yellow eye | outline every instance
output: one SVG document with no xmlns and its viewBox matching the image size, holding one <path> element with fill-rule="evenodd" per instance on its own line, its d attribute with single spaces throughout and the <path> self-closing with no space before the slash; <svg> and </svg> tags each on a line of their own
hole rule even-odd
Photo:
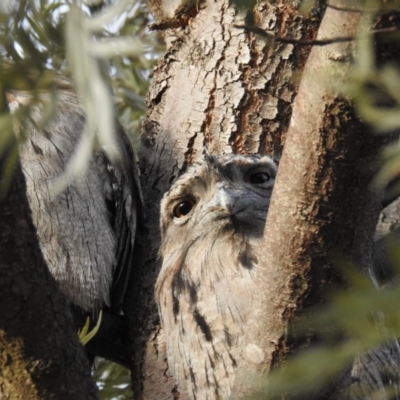
<svg viewBox="0 0 400 400">
<path fill-rule="evenodd" d="M 173 214 L 175 218 L 182 218 L 189 214 L 191 210 L 192 210 L 196 203 L 194 200 L 189 199 L 180 202 L 175 206 L 173 210 Z"/>
<path fill-rule="evenodd" d="M 268 182 L 271 178 L 269 174 L 265 172 L 256 172 L 247 177 L 247 181 L 252 184 L 262 184 Z"/>
</svg>

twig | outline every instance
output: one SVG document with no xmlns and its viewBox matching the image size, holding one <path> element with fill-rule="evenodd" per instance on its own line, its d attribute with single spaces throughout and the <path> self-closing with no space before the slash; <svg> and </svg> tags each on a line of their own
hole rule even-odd
<svg viewBox="0 0 400 400">
<path fill-rule="evenodd" d="M 379 11 L 378 9 L 374 10 L 373 9 L 369 10 L 358 9 L 354 8 L 341 7 L 333 5 L 332 5 L 328 3 L 327 6 L 329 8 L 339 11 L 347 12 L 362 13 L 375 13 Z"/>
<path fill-rule="evenodd" d="M 282 37 L 269 33 L 262 29 L 258 27 L 253 27 L 242 25 L 234 25 L 234 27 L 250 32 L 254 33 L 262 37 L 267 38 L 272 41 L 280 42 L 283 43 L 300 45 L 305 46 L 313 45 L 314 46 L 323 46 L 335 43 L 349 42 L 355 40 L 355 36 L 347 36 L 330 38 L 326 39 L 308 40 L 297 39 L 288 37 Z M 388 28 L 380 29 L 370 31 L 370 35 L 377 34 L 392 33 L 400 30 L 396 27 L 392 27 Z"/>
</svg>

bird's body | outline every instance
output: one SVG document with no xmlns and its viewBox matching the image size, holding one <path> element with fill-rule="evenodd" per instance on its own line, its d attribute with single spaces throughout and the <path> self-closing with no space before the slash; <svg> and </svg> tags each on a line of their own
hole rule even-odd
<svg viewBox="0 0 400 400">
<path fill-rule="evenodd" d="M 258 256 L 262 250 L 262 238 L 277 166 L 268 157 L 252 156 L 227 156 L 223 157 L 209 157 L 202 163 L 192 166 L 187 173 L 177 180 L 163 198 L 161 209 L 161 231 L 162 239 L 161 254 L 163 258 L 162 268 L 156 284 L 156 296 L 167 343 L 168 364 L 177 380 L 179 390 L 187 390 L 191 398 L 205 400 L 229 398 L 234 383 L 236 367 L 245 359 L 257 356 L 257 349 L 243 347 L 241 340 L 249 316 L 252 312 L 252 297 L 254 293 L 254 283 L 257 278 Z"/>
<path fill-rule="evenodd" d="M 50 271 L 70 303 L 89 315 L 95 316 L 104 307 L 119 312 L 122 306 L 123 299 L 131 267 L 133 247 L 136 230 L 136 209 L 138 205 L 139 191 L 135 166 L 129 142 L 122 130 L 117 130 L 117 138 L 122 158 L 113 164 L 101 150 L 93 151 L 92 157 L 87 168 L 78 179 L 73 179 L 60 191 L 55 191 L 55 184 L 62 177 L 78 146 L 85 125 L 85 114 L 78 97 L 71 89 L 63 87 L 58 93 L 56 115 L 40 130 L 43 119 L 43 106 L 39 104 L 30 109 L 29 118 L 23 126 L 20 122 L 18 131 L 27 137 L 20 149 L 21 162 L 26 181 L 28 198 L 41 249 Z M 8 96 L 11 110 L 28 102 L 30 93 L 14 92 Z M 49 93 L 44 93 L 41 97 L 44 102 L 50 99 Z"/>
</svg>

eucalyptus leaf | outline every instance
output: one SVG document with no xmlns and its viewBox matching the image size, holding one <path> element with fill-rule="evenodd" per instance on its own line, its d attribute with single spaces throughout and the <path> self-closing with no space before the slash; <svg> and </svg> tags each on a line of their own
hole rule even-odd
<svg viewBox="0 0 400 400">
<path fill-rule="evenodd" d="M 92 43 L 90 50 L 92 55 L 96 57 L 104 58 L 108 58 L 116 56 L 139 56 L 143 55 L 143 50 L 142 43 L 134 38 L 121 37 L 119 38 L 110 38 L 102 39 Z"/>
</svg>

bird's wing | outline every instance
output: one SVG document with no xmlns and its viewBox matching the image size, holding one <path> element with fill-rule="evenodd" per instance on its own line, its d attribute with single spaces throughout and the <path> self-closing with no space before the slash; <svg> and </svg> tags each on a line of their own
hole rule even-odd
<svg viewBox="0 0 400 400">
<path fill-rule="evenodd" d="M 113 191 L 112 204 L 108 204 L 111 212 L 112 224 L 116 239 L 115 262 L 111 292 L 111 308 L 118 312 L 122 309 L 125 294 L 130 274 L 135 262 L 134 259 L 135 239 L 137 232 L 137 228 L 143 221 L 143 204 L 137 166 L 134 159 L 133 149 L 128 138 L 120 125 L 117 125 L 118 133 L 118 138 L 121 155 L 120 160 L 112 165 L 108 168 L 111 178 Z"/>
</svg>

